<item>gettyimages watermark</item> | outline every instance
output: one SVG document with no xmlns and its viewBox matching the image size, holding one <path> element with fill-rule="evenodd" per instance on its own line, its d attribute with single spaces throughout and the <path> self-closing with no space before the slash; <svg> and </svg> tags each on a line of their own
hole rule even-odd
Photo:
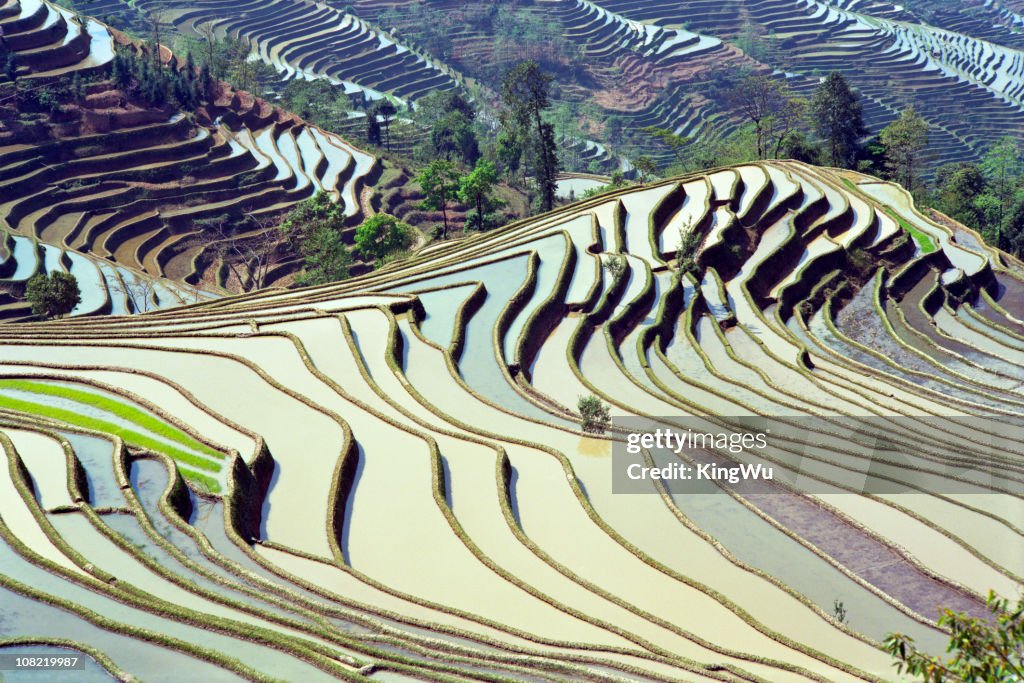
<svg viewBox="0 0 1024 683">
<path fill-rule="evenodd" d="M 1024 495 L 1024 417 L 717 417 L 711 418 L 671 416 L 653 418 L 613 417 L 614 438 L 612 453 L 613 494 L 703 494 L 733 492 L 758 495 L 796 491 L 818 494 L 993 494 Z"/>
</svg>

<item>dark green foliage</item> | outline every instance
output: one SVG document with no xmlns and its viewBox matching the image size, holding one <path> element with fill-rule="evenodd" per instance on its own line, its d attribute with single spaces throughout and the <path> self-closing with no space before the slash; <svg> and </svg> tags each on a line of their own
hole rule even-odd
<svg viewBox="0 0 1024 683">
<path fill-rule="evenodd" d="M 25 296 L 34 314 L 46 318 L 62 317 L 73 310 L 81 301 L 80 290 L 76 279 L 72 274 L 56 271 L 48 276 L 40 273 L 29 279 L 26 286 Z"/>
<path fill-rule="evenodd" d="M 604 434 L 610 425 L 610 408 L 595 395 L 579 396 L 577 407 L 581 417 L 580 423 L 583 432 L 598 434 Z"/>
<path fill-rule="evenodd" d="M 611 115 L 606 118 L 604 131 L 605 139 L 610 145 L 617 146 L 621 145 L 624 141 L 623 134 L 623 130 L 625 125 L 622 117 L 617 115 Z"/>
<path fill-rule="evenodd" d="M 416 180 L 421 186 L 426 197 L 421 203 L 422 208 L 442 211 L 443 227 L 441 238 L 446 239 L 449 231 L 448 208 L 449 203 L 457 197 L 460 176 L 453 162 L 437 158 L 417 174 Z"/>
<path fill-rule="evenodd" d="M 643 184 L 650 180 L 652 176 L 658 173 L 658 167 L 655 161 L 645 154 L 632 161 L 633 166 L 638 173 L 640 183 Z"/>
<path fill-rule="evenodd" d="M 467 119 L 459 112 L 452 112 L 437 122 L 430 131 L 429 144 L 434 156 L 440 156 L 447 160 L 457 159 L 466 164 L 474 164 L 480 155 L 478 139 L 471 121 Z"/>
<path fill-rule="evenodd" d="M 833 166 L 845 168 L 854 168 L 858 157 L 860 140 L 867 132 L 863 119 L 859 97 L 840 72 L 831 72 L 816 90 L 811 101 L 811 112 L 816 132 L 825 142 L 828 162 Z"/>
<path fill-rule="evenodd" d="M 459 179 L 458 197 L 464 204 L 475 207 L 474 211 L 469 214 L 467 221 L 467 227 L 478 230 L 484 230 L 489 227 L 493 212 L 504 204 L 492 196 L 497 182 L 497 174 L 494 163 L 481 159 L 476 164 L 473 170 Z"/>
<path fill-rule="evenodd" d="M 349 277 L 353 259 L 349 250 L 342 240 L 339 232 L 324 224 L 319 224 L 302 244 L 301 251 L 304 261 L 304 271 L 296 278 L 296 284 L 300 286 L 318 285 L 343 280 Z"/>
<path fill-rule="evenodd" d="M 353 261 L 350 251 L 341 239 L 341 232 L 345 226 L 345 218 L 343 208 L 333 201 L 330 195 L 321 191 L 293 208 L 278 227 L 279 237 L 304 259 L 304 270 L 296 279 L 297 285 L 309 285 L 322 284 L 347 278 Z"/>
<path fill-rule="evenodd" d="M 407 248 L 412 244 L 414 232 L 412 227 L 390 215 L 381 213 L 373 215 L 362 223 L 356 230 L 355 241 L 356 248 L 365 259 L 372 260 L 379 260 L 390 254 Z"/>
<path fill-rule="evenodd" d="M 289 243 L 298 247 L 312 235 L 318 227 L 325 226 L 339 232 L 344 226 L 345 218 L 343 208 L 334 201 L 329 194 L 320 191 L 310 198 L 294 206 L 282 222 L 278 228 L 283 238 Z"/>
<path fill-rule="evenodd" d="M 534 183 L 538 192 L 538 198 L 544 211 L 553 209 L 557 188 L 557 178 L 559 167 L 553 124 L 542 122 L 540 126 L 538 137 L 534 145 Z"/>
<path fill-rule="evenodd" d="M 1020 600 L 1014 605 L 990 592 L 985 603 L 993 616 L 989 618 L 978 618 L 946 609 L 938 621 L 938 627 L 951 633 L 947 651 L 949 658 L 930 656 L 916 650 L 913 638 L 897 633 L 889 634 L 884 643 L 886 651 L 894 657 L 897 673 L 906 673 L 925 683 L 1007 683 L 1024 680 L 1024 600 Z"/>
<path fill-rule="evenodd" d="M 519 130 L 512 126 L 507 126 L 499 132 L 495 144 L 495 155 L 509 178 L 516 177 L 523 165 L 523 141 Z"/>
<path fill-rule="evenodd" d="M 279 93 L 281 107 L 329 131 L 336 132 L 342 130 L 349 117 L 352 106 L 350 99 L 338 87 L 323 79 L 310 80 L 300 79 L 290 79 Z"/>
<path fill-rule="evenodd" d="M 157 107 L 170 104 L 182 109 L 193 111 L 208 96 L 209 86 L 203 83 L 194 69 L 177 70 L 169 66 L 139 56 L 129 49 L 118 49 L 113 60 L 111 70 L 111 80 L 124 91 L 138 97 L 151 106 Z"/>
<path fill-rule="evenodd" d="M 918 191 L 920 184 L 920 172 L 923 161 L 922 156 L 928 143 L 928 124 L 912 106 L 902 111 L 898 120 L 886 127 L 882 132 L 879 139 L 885 150 L 886 169 L 890 177 L 911 192 Z"/>
<path fill-rule="evenodd" d="M 6 43 L 0 42 L 0 73 L 12 82 L 17 82 L 17 57 L 16 53 L 6 48 Z"/>
<path fill-rule="evenodd" d="M 52 87 L 45 87 L 35 91 L 34 96 L 38 106 L 49 113 L 53 114 L 61 111 L 63 107 L 62 102 L 65 95 L 60 89 Z"/>
<path fill-rule="evenodd" d="M 449 114 L 456 113 L 470 121 L 475 121 L 477 114 L 472 104 L 459 91 L 452 90 L 448 91 L 433 91 L 417 101 L 417 106 L 413 115 L 415 120 L 426 128 L 431 128 L 439 121 Z"/>
<path fill-rule="evenodd" d="M 551 77 L 543 73 L 536 61 L 528 60 L 520 63 L 507 72 L 502 82 L 501 96 L 504 109 L 502 121 L 505 130 L 505 155 L 512 159 L 526 158 L 544 210 L 551 210 L 554 204 L 556 188 L 556 177 L 559 169 L 553 126 L 543 120 L 542 113 L 549 107 L 549 89 Z M 507 147 L 518 146 L 518 154 Z"/>
<path fill-rule="evenodd" d="M 626 273 L 628 269 L 628 263 L 625 254 L 612 254 L 604 260 L 602 266 L 612 279 L 612 283 L 617 283 Z"/>
<path fill-rule="evenodd" d="M 979 168 L 975 163 L 957 162 L 941 166 L 936 173 L 936 195 L 934 203 L 936 208 L 963 224 L 974 227 L 980 227 L 981 212 L 974 201 L 986 190 L 986 181 Z"/>
<path fill-rule="evenodd" d="M 679 232 L 679 242 L 676 255 L 676 271 L 679 277 L 689 273 L 699 280 L 700 272 L 697 262 L 698 251 L 703 238 L 692 226 L 688 225 L 681 228 Z"/>
<path fill-rule="evenodd" d="M 980 164 L 960 162 L 944 165 L 937 170 L 935 180 L 936 187 L 931 200 L 933 206 L 955 220 L 977 230 L 987 242 L 1017 256 L 1024 255 L 1024 169 L 1018 147 L 1014 140 L 1005 138 L 996 142 L 985 154 Z"/>
<path fill-rule="evenodd" d="M 367 112 L 366 121 L 366 138 L 368 143 L 379 146 L 382 142 L 382 136 L 381 127 L 376 113 L 372 111 Z"/>
<path fill-rule="evenodd" d="M 1022 170 L 1021 151 L 1020 147 L 1014 138 L 1007 136 L 997 141 L 985 154 L 980 165 L 981 170 L 993 194 L 998 200 L 998 221 L 1001 225 L 1013 199 L 1016 182 L 1020 177 Z"/>
<path fill-rule="evenodd" d="M 380 100 L 372 107 L 368 113 L 369 117 L 378 117 L 383 120 L 384 143 L 387 150 L 391 152 L 391 136 L 390 132 L 392 119 L 397 112 L 395 105 L 389 99 L 385 98 Z"/>
<path fill-rule="evenodd" d="M 812 140 L 801 131 L 796 131 L 788 136 L 783 145 L 781 157 L 794 160 L 817 165 L 822 163 L 824 154 L 821 145 Z"/>
<path fill-rule="evenodd" d="M 415 149 L 415 156 L 425 163 L 434 158 L 443 157 L 446 161 L 459 160 L 468 165 L 475 164 L 480 155 L 479 139 L 480 135 L 479 125 L 476 120 L 476 112 L 468 100 L 458 91 L 435 91 L 418 101 L 413 120 L 429 132 L 427 138 Z"/>
<path fill-rule="evenodd" d="M 1024 257 L 1024 191 L 1018 190 L 1014 203 L 1005 217 L 998 236 L 996 242 L 999 247 L 1019 257 Z"/>
</svg>

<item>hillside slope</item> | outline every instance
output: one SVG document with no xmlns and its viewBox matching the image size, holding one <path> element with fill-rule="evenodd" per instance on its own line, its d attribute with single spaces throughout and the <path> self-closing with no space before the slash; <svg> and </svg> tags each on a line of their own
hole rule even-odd
<svg viewBox="0 0 1024 683">
<path fill-rule="evenodd" d="M 136 65 L 151 58 L 136 42 L 92 19 L 84 19 L 48 2 L 12 0 L 0 8 L 5 47 L 16 67 L 14 84 L 8 77 L 0 104 L 0 216 L 8 242 L 6 269 L 16 273 L 15 285 L 32 273 L 31 262 L 15 263 L 19 254 L 30 260 L 32 250 L 83 255 L 78 261 L 112 260 L 124 277 L 146 281 L 156 277 L 213 290 L 251 288 L 251 269 L 243 282 L 234 281 L 223 260 L 235 252 L 226 245 L 259 240 L 277 216 L 320 190 L 329 193 L 342 207 L 352 230 L 371 209 L 363 191 L 381 176 L 380 160 L 341 139 L 242 91 L 214 82 L 194 108 L 148 99 L 137 81 L 117 82 L 115 55 L 136 55 Z M 199 77 L 166 50 L 161 50 L 159 70 L 188 84 Z M 283 253 L 260 279 L 268 286 L 290 275 L 300 266 L 296 258 Z M 121 312 L 134 306 L 106 287 L 107 309 Z"/>
<path fill-rule="evenodd" d="M 346 282 L 303 290 L 265 292 L 126 319 L 71 320 L 0 328 L 0 442 L 11 466 L 0 468 L 0 600 L 25 608 L 6 613 L 0 637 L 62 638 L 116 670 L 145 678 L 436 679 L 450 673 L 476 679 L 767 681 L 879 681 L 891 678 L 890 662 L 877 644 L 888 630 L 909 633 L 927 650 L 942 651 L 946 637 L 929 625 L 941 605 L 980 614 L 987 589 L 1014 595 L 1024 574 L 1020 550 L 1024 450 L 999 430 L 1022 414 L 1024 269 L 963 227 L 921 216 L 903 189 L 865 176 L 779 162 L 746 165 L 607 194 L 464 241 L 428 246 L 413 258 Z M 650 417 L 717 430 L 754 415 L 788 415 L 804 430 L 796 443 L 781 438 L 760 454 L 777 476 L 752 486 L 714 479 L 699 497 L 644 484 L 645 496 L 616 493 L 618 460 L 609 437 L 578 430 L 577 399 L 593 393 L 619 416 Z M 684 464 L 730 467 L 759 456 L 720 448 L 683 453 Z M 846 432 L 829 416 L 868 417 Z M 75 415 L 120 419 L 114 431 Z M 603 263 L 624 258 L 620 276 Z M 650 448 L 635 463 L 665 456 Z"/>
<path fill-rule="evenodd" d="M 596 142 L 630 158 L 647 151 L 668 164 L 672 155 L 640 131 L 651 125 L 707 141 L 720 140 L 744 122 L 724 98 L 723 75 L 735 68 L 773 75 L 806 96 L 830 70 L 840 70 L 861 93 L 868 127 L 876 134 L 912 104 L 931 125 L 930 168 L 952 161 L 975 159 L 1002 136 L 1024 137 L 1024 64 L 1018 54 L 1024 15 L 1007 0 L 965 3 L 893 3 L 882 0 L 671 0 L 537 0 L 531 3 L 382 0 L 358 0 L 326 7 L 303 0 L 279 0 L 264 6 L 209 0 L 199 3 L 176 0 L 104 0 L 76 6 L 146 35 L 149 17 L 161 17 L 181 35 L 228 35 L 250 43 L 254 55 L 289 78 L 328 78 L 345 89 L 372 99 L 386 94 L 409 104 L 434 90 L 482 85 L 486 100 L 499 90 L 501 74 L 519 59 L 534 58 L 556 78 L 558 103 L 575 107 L 591 150 Z M 574 171 L 593 161 L 607 172 L 614 164 L 603 150 Z M 618 119 L 615 131 L 605 128 L 611 117 Z"/>
</svg>

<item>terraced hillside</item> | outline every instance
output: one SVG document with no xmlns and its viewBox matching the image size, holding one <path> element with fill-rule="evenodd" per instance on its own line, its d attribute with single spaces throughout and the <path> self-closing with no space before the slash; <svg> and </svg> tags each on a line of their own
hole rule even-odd
<svg viewBox="0 0 1024 683">
<path fill-rule="evenodd" d="M 264 292 L 129 318 L 80 319 L 0 327 L 0 445 L 9 464 L 0 470 L 0 648 L 58 645 L 92 655 L 91 670 L 158 680 L 406 680 L 882 681 L 893 673 L 877 642 L 889 631 L 909 633 L 928 651 L 942 650 L 946 636 L 930 625 L 940 605 L 980 614 L 987 589 L 1014 596 L 1024 575 L 1021 484 L 1024 450 L 992 428 L 1021 416 L 1024 336 L 1024 268 L 959 225 L 920 215 L 903 189 L 865 176 L 779 162 L 740 166 L 607 194 L 470 239 L 425 247 L 415 257 L 343 283 L 302 290 Z M 580 432 L 577 399 L 597 395 L 618 416 L 689 416 L 718 430 L 743 416 L 869 416 L 862 431 L 811 430 L 800 445 L 774 441 L 762 454 L 777 477 L 751 486 L 708 481 L 709 495 L 679 495 L 648 480 L 648 495 L 614 494 L 611 437 Z M 705 450 L 680 455 L 688 465 L 744 463 L 753 453 Z M 851 477 L 887 484 L 866 494 L 842 483 Z"/>
<path fill-rule="evenodd" d="M 893 120 L 894 113 L 913 103 L 932 126 L 933 164 L 971 157 L 1003 134 L 1021 136 L 1021 100 L 1014 92 L 1022 82 L 1014 52 L 986 40 L 992 34 L 960 33 L 911 22 L 909 16 L 884 3 L 855 3 L 795 2 L 788 0 L 718 3 L 710 11 L 707 2 L 649 3 L 609 0 L 598 5 L 628 20 L 643 20 L 646 25 L 684 26 L 703 35 L 729 40 L 746 31 L 764 36 L 760 61 L 785 73 L 793 89 L 807 92 L 820 75 L 836 69 L 845 74 L 865 98 L 865 118 L 870 128 L 876 132 Z M 677 98 L 676 93 L 664 93 L 660 107 L 651 107 L 658 124 L 693 134 L 694 127 L 669 114 L 668 104 Z M 674 88 L 686 82 L 673 81 Z"/>
<path fill-rule="evenodd" d="M 81 301 L 69 315 L 127 314 L 177 306 L 218 297 L 217 293 L 162 278 L 155 278 L 127 267 L 119 265 L 69 249 L 64 249 L 24 236 L 4 232 L 6 239 L 0 251 L 0 287 L 5 288 L 0 303 L 0 317 L 10 320 L 31 317 L 30 305 L 22 296 L 24 286 L 33 275 L 60 272 L 70 273 L 75 277 L 81 293 Z"/>
<path fill-rule="evenodd" d="M 268 5 L 240 5 L 211 0 L 198 3 L 179 0 L 104 0 L 79 7 L 146 35 L 145 13 L 160 17 L 182 34 L 231 36 L 249 42 L 253 56 L 273 66 L 287 78 L 328 78 L 351 94 L 372 100 L 387 94 L 409 104 L 432 91 L 465 86 L 464 74 L 482 87 L 485 101 L 499 88 L 500 73 L 519 58 L 538 58 L 556 77 L 560 102 L 597 106 L 583 122 L 593 142 L 630 156 L 649 150 L 668 163 L 670 156 L 638 131 L 647 126 L 657 126 L 707 141 L 722 139 L 744 122 L 723 98 L 722 73 L 737 69 L 773 75 L 806 95 L 828 71 L 841 70 L 862 95 L 868 127 L 876 134 L 912 104 L 931 124 L 930 167 L 976 157 L 1002 136 L 1024 137 L 1024 61 L 1020 60 L 1022 14 L 1010 3 L 999 0 L 964 7 L 951 3 L 894 4 L 877 0 L 750 0 L 655 2 L 631 0 L 540 0 L 525 6 L 515 3 L 407 2 L 403 0 L 356 0 L 344 5 L 323 6 L 303 0 L 278 0 Z M 609 117 L 618 117 L 634 135 L 624 142 L 603 129 Z M 598 154 L 603 172 L 616 164 Z M 570 170 L 587 170 L 587 160 Z"/>
<path fill-rule="evenodd" d="M 383 173 L 378 158 L 247 93 L 215 82 L 208 100 L 192 111 L 148 104 L 113 81 L 110 68 L 116 52 L 146 54 L 137 44 L 93 19 L 84 19 L 48 2 L 11 0 L 0 7 L 5 49 L 12 53 L 20 90 L 9 87 L 0 107 L 0 215 L 12 255 L 24 254 L 25 260 L 6 260 L 4 268 L 15 269 L 14 281 L 22 281 L 35 270 L 33 254 L 56 268 L 64 250 L 73 263 L 93 263 L 80 254 L 112 261 L 133 279 L 148 275 L 216 290 L 226 286 L 236 290 L 251 288 L 256 278 L 253 268 L 243 268 L 241 277 L 225 266 L 226 246 L 260 240 L 275 217 L 321 190 L 341 203 L 352 230 L 371 209 L 367 189 Z M 81 91 L 77 97 L 66 96 L 51 113 L 23 106 L 36 92 L 65 90 L 70 84 Z M 296 258 L 282 254 L 259 280 L 267 286 L 289 276 L 300 266 Z M 164 49 L 160 55 L 166 72 L 180 73 L 186 66 Z M 82 264 L 90 281 L 100 277 Z M 124 312 L 124 304 L 113 303 L 114 312 Z M 90 312 L 106 305 L 96 301 Z M 100 266 L 106 278 L 111 268 Z"/>
<path fill-rule="evenodd" d="M 719 138 L 742 123 L 723 99 L 718 77 L 723 69 L 736 68 L 775 73 L 798 92 L 809 93 L 821 76 L 834 69 L 843 72 L 864 96 L 866 121 L 875 134 L 912 103 L 932 125 L 932 165 L 975 157 L 1002 135 L 1022 136 L 1020 35 L 1020 17 L 1008 4 L 995 1 L 964 8 L 954 3 L 918 3 L 927 13 L 886 2 L 794 0 L 687 0 L 667 2 L 628 0 L 543 0 L 524 10 L 540 14 L 542 24 L 555 27 L 558 39 L 538 38 L 538 58 L 549 60 L 566 100 L 595 103 L 602 109 L 596 125 L 611 115 L 621 116 L 634 131 L 650 124 L 704 139 Z M 408 40 L 442 46 L 443 55 L 461 71 L 478 78 L 490 72 L 502 56 L 495 54 L 495 23 L 500 23 L 503 4 L 471 6 L 452 1 L 432 2 L 429 7 L 399 0 L 354 0 L 355 13 L 394 30 Z M 423 12 L 436 12 L 437 22 L 423 21 Z M 440 30 L 447 40 L 432 40 Z"/>
<path fill-rule="evenodd" d="M 282 0 L 272 3 L 250 2 L 242 4 L 220 0 L 187 1 L 183 0 L 147 0 L 137 3 L 126 3 L 119 0 L 101 0 L 82 9 L 94 14 L 113 13 L 123 21 L 145 32 L 146 23 L 138 14 L 147 12 L 164 20 L 183 33 L 194 34 L 212 31 L 221 36 L 227 35 L 251 43 L 254 54 L 289 78 L 328 78 L 349 92 L 373 101 L 387 94 L 403 101 L 413 100 L 435 90 L 455 88 L 460 77 L 446 66 L 418 53 L 346 10 L 303 0 Z"/>
</svg>

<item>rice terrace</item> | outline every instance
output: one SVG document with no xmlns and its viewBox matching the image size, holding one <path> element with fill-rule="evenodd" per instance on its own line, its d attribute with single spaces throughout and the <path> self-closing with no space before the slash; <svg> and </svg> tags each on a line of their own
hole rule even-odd
<svg viewBox="0 0 1024 683">
<path fill-rule="evenodd" d="M 0 454 L 0 681 L 597 681 L 795 683 L 1024 681 L 1024 2 L 1010 0 L 504 0 L 470 3 L 451 0 L 0 0 Z"/>
</svg>

